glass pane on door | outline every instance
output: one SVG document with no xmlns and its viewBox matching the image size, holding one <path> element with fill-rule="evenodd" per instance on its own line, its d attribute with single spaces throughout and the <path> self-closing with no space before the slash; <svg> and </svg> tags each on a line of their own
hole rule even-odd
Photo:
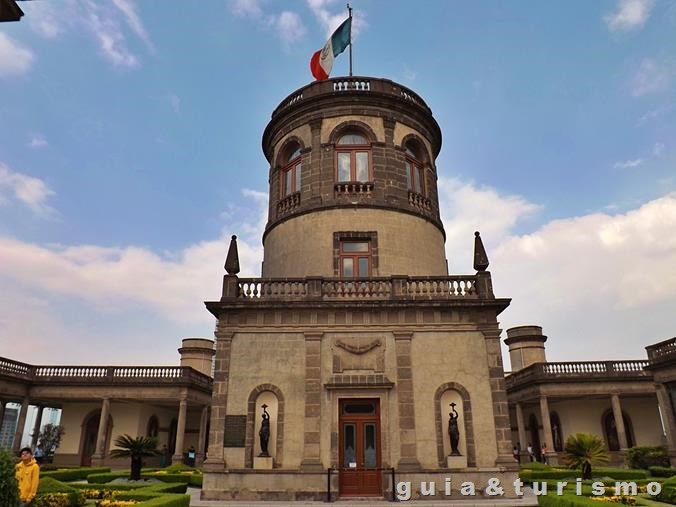
<svg viewBox="0 0 676 507">
<path fill-rule="evenodd" d="M 358 257 L 358 277 L 363 278 L 368 278 L 369 276 L 369 258 L 360 257 L 359 259 Z"/>
<path fill-rule="evenodd" d="M 354 278 L 354 259 L 350 257 L 342 259 L 342 278 Z"/>
<path fill-rule="evenodd" d="M 343 466 L 346 468 L 357 468 L 356 455 L 356 425 L 351 423 L 344 423 L 344 430 L 343 453 Z"/>
<path fill-rule="evenodd" d="M 376 436 L 376 425 L 373 423 L 364 423 L 364 468 L 372 469 L 377 467 Z"/>
<path fill-rule="evenodd" d="M 338 181 L 343 182 L 350 181 L 350 162 L 351 154 L 344 152 L 338 152 Z"/>
<path fill-rule="evenodd" d="M 368 160 L 368 152 L 356 152 L 356 180 L 360 182 L 365 182 L 369 181 Z"/>
</svg>

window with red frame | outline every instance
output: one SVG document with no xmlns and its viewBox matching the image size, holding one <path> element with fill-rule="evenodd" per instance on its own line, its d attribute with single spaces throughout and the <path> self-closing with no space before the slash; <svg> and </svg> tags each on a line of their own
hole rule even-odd
<svg viewBox="0 0 676 507">
<path fill-rule="evenodd" d="M 302 167 L 301 160 L 301 147 L 297 144 L 293 144 L 286 152 L 290 154 L 285 158 L 286 164 L 282 169 L 281 188 L 282 197 L 285 197 L 293 193 L 300 191 L 301 185 L 301 171 Z"/>
<path fill-rule="evenodd" d="M 425 194 L 424 173 L 423 164 L 419 155 L 418 150 L 416 150 L 407 145 L 405 148 L 406 158 L 405 163 L 407 183 L 407 188 L 412 191 L 421 194 Z"/>
<path fill-rule="evenodd" d="M 339 255 L 340 275 L 342 279 L 363 278 L 367 278 L 371 276 L 372 257 L 371 241 L 363 240 L 351 240 L 349 241 L 341 241 Z"/>
<path fill-rule="evenodd" d="M 336 145 L 337 177 L 337 182 L 371 182 L 370 159 L 371 146 L 367 138 L 359 133 L 351 133 L 341 136 Z"/>
</svg>

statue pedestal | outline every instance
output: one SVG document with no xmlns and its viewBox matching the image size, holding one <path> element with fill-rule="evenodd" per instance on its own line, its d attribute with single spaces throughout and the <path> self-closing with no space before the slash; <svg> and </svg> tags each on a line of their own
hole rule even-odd
<svg viewBox="0 0 676 507">
<path fill-rule="evenodd" d="M 254 457 L 253 466 L 254 469 L 262 470 L 269 469 L 273 469 L 273 457 Z"/>
<path fill-rule="evenodd" d="M 467 468 L 467 457 L 462 455 L 456 456 L 447 456 L 447 469 L 462 469 Z"/>
</svg>

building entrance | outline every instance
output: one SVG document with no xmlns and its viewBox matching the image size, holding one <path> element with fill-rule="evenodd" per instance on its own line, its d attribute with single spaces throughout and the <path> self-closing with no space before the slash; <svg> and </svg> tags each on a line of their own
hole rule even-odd
<svg viewBox="0 0 676 507">
<path fill-rule="evenodd" d="M 340 450 L 339 454 L 340 496 L 382 496 L 381 446 L 379 399 L 340 399 L 339 404 Z"/>
</svg>

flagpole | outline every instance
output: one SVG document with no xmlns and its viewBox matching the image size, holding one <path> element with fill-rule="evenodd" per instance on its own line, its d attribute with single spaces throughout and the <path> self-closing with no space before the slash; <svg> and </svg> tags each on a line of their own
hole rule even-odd
<svg viewBox="0 0 676 507">
<path fill-rule="evenodd" d="M 351 77 L 353 76 L 352 65 L 352 39 L 351 35 L 352 31 L 350 26 L 350 33 L 349 52 L 349 76 Z M 348 2 L 347 7 L 350 20 L 353 17 L 352 16 L 352 8 L 351 8 L 349 3 Z M 351 26 L 351 20 L 350 23 Z"/>
</svg>

